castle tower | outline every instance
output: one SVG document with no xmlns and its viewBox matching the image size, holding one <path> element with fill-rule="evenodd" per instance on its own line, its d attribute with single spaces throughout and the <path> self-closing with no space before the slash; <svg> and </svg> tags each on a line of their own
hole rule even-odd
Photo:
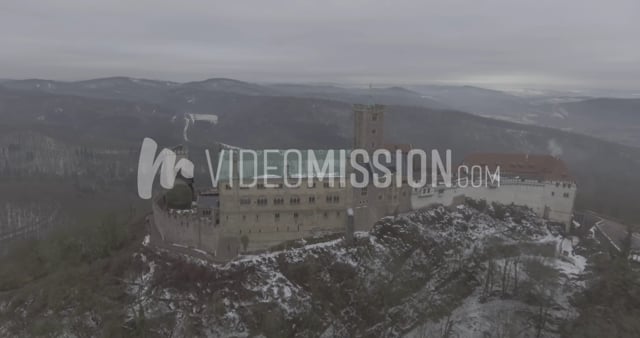
<svg viewBox="0 0 640 338">
<path fill-rule="evenodd" d="M 371 153 L 375 150 L 383 147 L 384 135 L 384 106 L 379 104 L 371 105 L 364 105 L 358 104 L 353 106 L 354 112 L 354 149 L 364 149 Z"/>
</svg>

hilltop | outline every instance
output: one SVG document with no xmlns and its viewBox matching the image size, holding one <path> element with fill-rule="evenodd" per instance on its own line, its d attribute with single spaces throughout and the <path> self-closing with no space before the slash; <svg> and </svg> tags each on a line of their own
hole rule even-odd
<svg viewBox="0 0 640 338">
<path fill-rule="evenodd" d="M 20 289 L 7 289 L 0 297 L 1 335 L 26 335 L 40 329 L 73 336 L 89 335 L 204 336 L 358 336 L 405 335 L 420 337 L 447 330 L 458 334 L 480 336 L 485 332 L 525 327 L 532 335 L 539 328 L 548 336 L 557 336 L 561 323 L 578 315 L 567 299 L 584 288 L 580 278 L 587 262 L 572 245 L 555 233 L 555 228 L 522 207 L 484 204 L 471 201 L 451 211 L 442 207 L 381 219 L 369 233 L 357 233 L 354 245 L 348 245 L 340 238 L 295 244 L 293 249 L 241 257 L 225 265 L 217 265 L 175 253 L 152 250 L 139 229 L 126 242 L 106 255 L 61 272 L 57 270 L 30 280 Z M 55 286 L 65 279 L 65 289 Z M 510 313 L 510 321 L 505 321 L 505 313 Z"/>
</svg>

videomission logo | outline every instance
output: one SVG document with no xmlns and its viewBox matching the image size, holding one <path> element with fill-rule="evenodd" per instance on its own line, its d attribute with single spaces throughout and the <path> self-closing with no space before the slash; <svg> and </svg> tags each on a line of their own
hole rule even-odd
<svg viewBox="0 0 640 338">
<path fill-rule="evenodd" d="M 227 185 L 232 186 L 236 181 L 241 188 L 248 188 L 258 185 L 259 177 L 264 187 L 271 187 L 274 179 L 281 180 L 286 188 L 299 188 L 305 178 L 311 187 L 315 180 L 326 181 L 333 187 L 337 179 L 341 186 L 346 186 L 347 179 L 353 188 L 364 188 L 371 184 L 378 188 L 386 188 L 394 184 L 400 188 L 405 181 L 412 188 L 420 188 L 428 186 L 460 187 L 490 185 L 500 185 L 500 167 L 496 168 L 493 173 L 486 167 L 461 165 L 457 167 L 457 175 L 453 175 L 451 150 L 446 150 L 444 162 L 437 150 L 432 150 L 430 156 L 422 149 L 411 149 L 405 154 L 399 150 L 392 154 L 389 150 L 379 149 L 370 153 L 364 149 L 344 150 L 326 150 L 324 158 L 317 158 L 314 150 L 301 151 L 296 149 L 280 150 L 270 149 L 259 151 L 245 149 L 221 150 L 219 159 L 226 159 L 228 166 Z M 154 179 L 160 169 L 160 185 L 167 190 L 173 188 L 176 178 L 179 173 L 185 178 L 194 178 L 194 164 L 186 158 L 177 159 L 176 153 L 170 149 L 164 148 L 155 156 L 158 147 L 156 142 L 150 138 L 145 138 L 142 143 L 138 166 L 138 196 L 143 199 L 151 199 Z M 209 151 L 205 150 L 212 187 L 216 188 L 224 160 L 218 161 L 216 174 L 214 174 Z M 244 177 L 233 177 L 233 172 L 244 172 L 245 160 L 254 174 L 250 178 L 250 182 L 244 182 Z M 288 168 L 296 167 L 300 170 L 292 175 Z M 272 160 L 283 161 L 275 167 Z M 431 180 L 427 179 L 430 170 Z M 235 163 L 239 168 L 232 168 Z M 428 166 L 428 158 L 432 160 Z M 302 164 L 305 157 L 306 165 Z M 394 169 L 393 174 L 389 167 Z"/>
</svg>

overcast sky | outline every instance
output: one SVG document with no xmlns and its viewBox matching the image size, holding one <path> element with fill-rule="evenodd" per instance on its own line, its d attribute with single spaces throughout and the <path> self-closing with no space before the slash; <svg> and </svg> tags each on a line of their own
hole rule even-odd
<svg viewBox="0 0 640 338">
<path fill-rule="evenodd" d="M 266 82 L 293 81 L 297 82 L 382 83 L 465 83 L 492 86 L 554 88 L 599 88 L 640 89 L 640 0 L 446 0 L 440 1 L 360 0 L 297 0 L 222 1 L 204 0 L 129 0 L 117 1 L 95 0 L 0 0 L 0 78 L 41 78 L 70 80 L 119 75 L 180 81 L 200 80 L 213 77 L 228 77 L 249 81 Z"/>
</svg>

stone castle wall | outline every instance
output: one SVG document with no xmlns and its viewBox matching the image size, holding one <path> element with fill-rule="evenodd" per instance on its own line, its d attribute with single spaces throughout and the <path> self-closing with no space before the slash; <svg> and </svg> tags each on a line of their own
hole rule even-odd
<svg viewBox="0 0 640 338">
<path fill-rule="evenodd" d="M 216 251 L 221 232 L 220 228 L 216 226 L 214 215 L 208 216 L 203 216 L 198 213 L 196 209 L 177 212 L 163 209 L 154 201 L 152 204 L 153 217 L 155 225 L 161 236 L 164 242 L 181 245 L 203 250 L 214 253 Z"/>
</svg>

